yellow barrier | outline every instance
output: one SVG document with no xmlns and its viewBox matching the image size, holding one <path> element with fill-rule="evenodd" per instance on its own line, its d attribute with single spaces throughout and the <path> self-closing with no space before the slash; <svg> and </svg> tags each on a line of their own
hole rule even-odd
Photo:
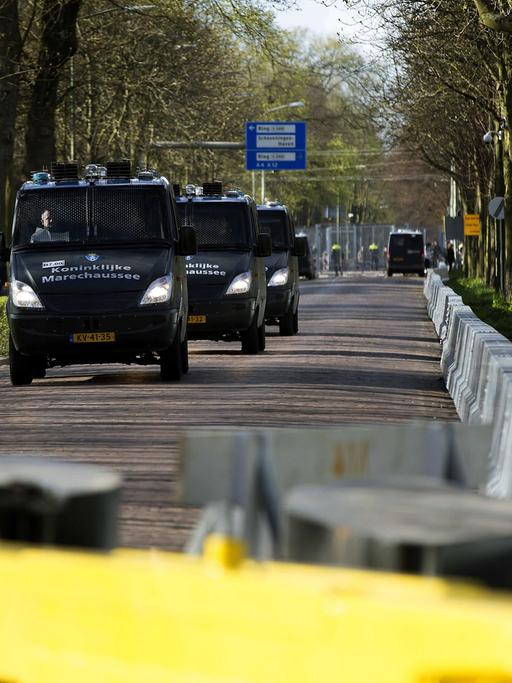
<svg viewBox="0 0 512 683">
<path fill-rule="evenodd" d="M 512 596 L 488 592 L 466 584 L 377 573 L 270 563 L 264 565 L 240 559 L 240 548 L 210 538 L 205 559 L 161 552 L 119 551 L 107 555 L 2 546 L 0 557 L 0 683 L 331 683 L 512 683 Z"/>
</svg>

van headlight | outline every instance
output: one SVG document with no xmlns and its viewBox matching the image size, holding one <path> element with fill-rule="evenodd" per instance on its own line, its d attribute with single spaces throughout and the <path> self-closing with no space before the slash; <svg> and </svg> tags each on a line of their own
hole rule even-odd
<svg viewBox="0 0 512 683">
<path fill-rule="evenodd" d="M 171 299 L 172 294 L 173 284 L 171 275 L 167 275 L 157 279 L 150 284 L 144 294 L 140 302 L 140 306 L 147 305 L 165 303 Z"/>
<path fill-rule="evenodd" d="M 250 291 L 251 283 L 252 280 L 250 272 L 245 272 L 238 275 L 233 279 L 226 292 L 226 295 L 240 294 L 244 294 Z"/>
<path fill-rule="evenodd" d="M 275 271 L 271 277 L 268 283 L 268 287 L 286 285 L 288 281 L 288 268 L 283 268 Z"/>
<path fill-rule="evenodd" d="M 10 292 L 12 297 L 12 301 L 15 306 L 19 308 L 39 309 L 40 310 L 44 309 L 44 307 L 38 296 L 30 286 L 20 281 L 12 280 L 10 287 Z"/>
</svg>

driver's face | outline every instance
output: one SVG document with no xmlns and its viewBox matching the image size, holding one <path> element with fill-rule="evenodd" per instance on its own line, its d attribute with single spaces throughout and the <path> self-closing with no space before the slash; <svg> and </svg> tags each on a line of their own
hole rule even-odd
<svg viewBox="0 0 512 683">
<path fill-rule="evenodd" d="M 51 225 L 52 221 L 51 214 L 49 210 L 45 210 L 41 215 L 41 218 L 42 224 L 45 228 L 49 229 Z"/>
</svg>

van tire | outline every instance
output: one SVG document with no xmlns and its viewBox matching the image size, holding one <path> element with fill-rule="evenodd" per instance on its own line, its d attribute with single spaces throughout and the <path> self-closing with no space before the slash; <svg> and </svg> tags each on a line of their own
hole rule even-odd
<svg viewBox="0 0 512 683">
<path fill-rule="evenodd" d="M 189 369 L 188 343 L 188 335 L 186 334 L 184 339 L 181 343 L 180 348 L 181 346 L 181 355 L 182 373 L 184 374 L 188 373 Z"/>
<path fill-rule="evenodd" d="M 178 328 L 173 341 L 170 347 L 164 351 L 160 353 L 160 376 L 163 381 L 179 381 L 181 378 L 183 373 L 180 334 L 180 328 Z"/>
<path fill-rule="evenodd" d="M 260 327 L 258 327 L 258 351 L 262 352 L 265 350 L 266 344 L 266 337 L 265 324 L 264 321 Z"/>
<path fill-rule="evenodd" d="M 425 276 L 425 272 L 423 269 L 422 271 L 418 271 L 418 276 L 422 278 L 426 277 Z"/>
<path fill-rule="evenodd" d="M 279 319 L 279 330 L 280 336 L 292 336 L 294 333 L 294 319 L 293 310 L 291 305 L 286 314 Z"/>
<path fill-rule="evenodd" d="M 256 311 L 250 326 L 246 331 L 242 333 L 242 339 L 241 350 L 243 354 L 252 355 L 258 353 L 259 347 L 259 337 L 257 321 L 258 321 L 258 312 Z"/>
<path fill-rule="evenodd" d="M 298 309 L 297 309 L 293 316 L 293 331 L 294 335 L 298 334 L 299 330 L 299 324 Z"/>
<path fill-rule="evenodd" d="M 9 356 L 10 376 L 11 384 L 14 386 L 21 386 L 31 384 L 33 379 L 31 368 L 31 361 L 30 357 L 24 356 L 17 351 L 12 340 L 11 335 L 9 338 Z"/>
<path fill-rule="evenodd" d="M 393 275 L 393 271 L 389 269 L 387 271 L 387 275 L 388 277 L 392 277 Z"/>
<path fill-rule="evenodd" d="M 30 360 L 31 372 L 33 379 L 44 379 L 46 375 L 46 358 L 43 356 L 39 356 L 37 357 L 32 357 Z"/>
</svg>

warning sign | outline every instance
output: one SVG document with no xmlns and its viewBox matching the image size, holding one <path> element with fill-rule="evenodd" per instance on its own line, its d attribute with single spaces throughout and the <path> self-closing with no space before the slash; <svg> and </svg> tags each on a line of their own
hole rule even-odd
<svg viewBox="0 0 512 683">
<path fill-rule="evenodd" d="M 464 214 L 464 236 L 480 236 L 480 214 Z"/>
</svg>

